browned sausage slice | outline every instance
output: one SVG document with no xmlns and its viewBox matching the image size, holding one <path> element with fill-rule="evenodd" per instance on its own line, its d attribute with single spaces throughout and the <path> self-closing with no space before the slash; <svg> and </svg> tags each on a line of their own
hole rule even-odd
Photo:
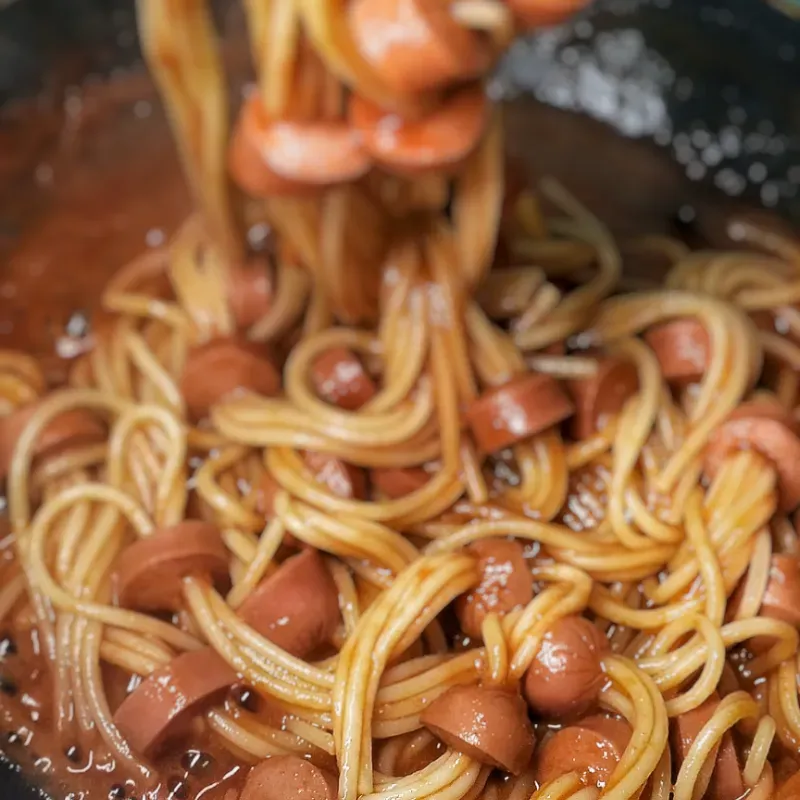
<svg viewBox="0 0 800 800">
<path fill-rule="evenodd" d="M 362 500 L 366 499 L 367 493 L 366 472 L 361 468 L 348 463 L 332 455 L 311 451 L 306 451 L 304 457 L 305 463 L 314 474 L 317 481 L 326 486 L 333 494 L 345 499 L 355 499 Z"/>
<path fill-rule="evenodd" d="M 186 520 L 173 526 L 159 530 L 149 537 L 139 540 L 124 550 L 119 558 L 116 579 L 118 601 L 121 606 L 148 611 L 179 610 L 182 606 L 182 580 L 189 576 L 205 578 L 219 587 L 225 587 L 229 580 L 229 558 L 218 528 L 213 524 L 197 520 Z"/>
<path fill-rule="evenodd" d="M 195 421 L 207 416 L 213 405 L 235 392 L 244 390 L 267 396 L 275 395 L 280 391 L 281 381 L 280 374 L 271 358 L 268 350 L 262 345 L 244 340 L 229 338 L 220 338 L 194 349 L 189 354 L 180 381 L 180 387 L 190 417 Z"/>
<path fill-rule="evenodd" d="M 784 621 L 796 626 L 800 627 L 800 560 L 797 556 L 785 554 L 776 554 L 772 556 L 768 581 L 761 606 L 760 613 L 766 616 Z"/>
<path fill-rule="evenodd" d="M 413 467 L 409 468 L 374 468 L 370 473 L 373 485 L 377 488 L 389 499 L 395 499 L 400 498 L 419 490 L 430 480 L 431 475 L 421 468 Z"/>
<path fill-rule="evenodd" d="M 509 6 L 521 25 L 527 28 L 536 28 L 561 24 L 587 5 L 590 0 L 509 0 Z"/>
<path fill-rule="evenodd" d="M 372 65 L 386 83 L 401 93 L 415 94 L 474 77 L 488 68 L 490 55 L 486 45 L 477 34 L 458 24 L 449 13 L 448 5 L 431 0 L 356 0 L 348 6 L 350 28 L 359 50 Z"/>
<path fill-rule="evenodd" d="M 631 736 L 631 730 L 628 724 L 618 719 L 598 715 L 589 717 L 576 724 L 557 731 L 539 750 L 536 768 L 536 779 L 541 785 L 574 771 L 578 773 L 584 785 L 603 789 L 620 760 Z"/>
<path fill-rule="evenodd" d="M 360 133 L 343 120 L 323 119 L 310 121 L 293 119 L 273 119 L 269 117 L 258 93 L 254 92 L 244 102 L 229 155 L 229 167 L 234 177 L 245 189 L 249 187 L 266 189 L 255 194 L 285 193 L 292 190 L 293 185 L 319 187 L 358 179 L 367 173 L 371 166 L 371 160 L 363 145 Z M 253 177 L 242 173 L 249 169 L 256 173 Z"/>
<path fill-rule="evenodd" d="M 408 776 L 424 768 L 440 757 L 446 751 L 442 741 L 431 736 L 422 741 L 412 741 L 402 749 L 395 763 L 395 774 L 401 776 Z"/>
<path fill-rule="evenodd" d="M 292 655 L 302 658 L 312 654 L 330 641 L 340 622 L 338 591 L 317 550 L 309 549 L 286 560 L 277 571 L 263 580 L 239 608 L 239 616 L 253 629 Z"/>
<path fill-rule="evenodd" d="M 704 469 L 707 476 L 713 479 L 727 455 L 742 450 L 754 450 L 771 462 L 777 472 L 780 508 L 785 511 L 791 511 L 800 504 L 800 438 L 796 424 L 792 416 L 776 403 L 762 400 L 746 402 L 733 412 L 711 435 L 704 455 Z"/>
<path fill-rule="evenodd" d="M 311 379 L 318 396 L 331 404 L 350 411 L 358 410 L 376 394 L 376 388 L 374 382 L 355 353 L 344 347 L 337 347 L 326 351 L 315 359 L 311 371 Z"/>
<path fill-rule="evenodd" d="M 455 608 L 462 629 L 469 637 L 480 638 L 482 621 L 490 613 L 504 614 L 516 608 L 526 605 L 533 599 L 533 582 L 530 570 L 525 559 L 523 546 L 519 542 L 505 539 L 487 539 L 475 542 L 467 547 L 468 551 L 478 558 L 481 580 L 477 587 L 456 599 Z"/>
<path fill-rule="evenodd" d="M 575 403 L 576 413 L 573 422 L 573 433 L 578 440 L 586 439 L 604 428 L 608 421 L 620 413 L 628 399 L 638 392 L 638 375 L 635 365 L 628 360 L 611 356 L 598 357 L 598 368 L 596 374 L 581 380 L 573 380 L 567 384 Z"/>
<path fill-rule="evenodd" d="M 256 494 L 255 508 L 259 513 L 264 515 L 268 519 L 274 515 L 274 504 L 275 498 L 281 487 L 269 473 L 265 472 L 255 488 Z"/>
<path fill-rule="evenodd" d="M 482 763 L 496 767 L 518 775 L 529 763 L 535 744 L 535 736 L 527 715 L 525 703 L 520 696 L 505 689 L 493 687 L 471 686 L 454 686 L 430 704 L 421 714 L 421 722 L 450 747 L 469 756 Z"/>
<path fill-rule="evenodd" d="M 536 658 L 526 672 L 523 685 L 523 693 L 532 709 L 544 718 L 559 718 L 580 716 L 585 713 L 595 704 L 606 679 L 601 664 L 602 657 L 608 650 L 608 642 L 604 634 L 586 618 L 569 616 L 560 620 L 546 633 Z"/>
<path fill-rule="evenodd" d="M 711 800 L 737 800 L 745 794 L 745 788 L 738 758 L 733 740 L 730 733 L 725 733 L 718 745 L 714 747 L 709 760 L 714 766 L 702 769 L 700 779 L 706 785 L 701 795 Z M 715 693 L 711 697 L 698 707 L 673 719 L 671 732 L 672 748 L 678 770 L 686 758 L 692 745 L 702 729 L 712 717 L 720 702 L 719 696 Z"/>
<path fill-rule="evenodd" d="M 338 793 L 338 781 L 335 775 L 312 764 L 311 762 L 297 756 L 272 756 L 253 767 L 248 776 L 239 800 L 316 800 L 336 800 Z"/>
<path fill-rule="evenodd" d="M 186 733 L 193 717 L 207 707 L 218 701 L 237 679 L 237 675 L 211 647 L 178 655 L 164 667 L 151 674 L 123 701 L 114 715 L 114 723 L 133 750 L 143 754 L 154 754 L 168 740 Z"/>
<path fill-rule="evenodd" d="M 799 771 L 783 783 L 779 788 L 775 796 L 774 800 L 797 800 L 800 796 L 800 771 Z"/>
<path fill-rule="evenodd" d="M 269 267 L 265 259 L 252 259 L 248 265 L 232 266 L 229 271 L 228 297 L 231 310 L 239 328 L 248 328 L 267 313 L 271 305 L 273 292 L 271 276 Z"/>
<path fill-rule="evenodd" d="M 401 175 L 418 175 L 430 170 L 451 168 L 461 163 L 477 146 L 485 130 L 489 117 L 489 105 L 481 84 L 460 88 L 429 114 L 417 120 L 403 119 L 394 113 L 383 109 L 355 93 L 350 97 L 349 116 L 351 123 L 362 135 L 364 144 L 376 162 Z"/>
<path fill-rule="evenodd" d="M 266 115 L 261 102 L 255 97 L 243 104 L 233 131 L 228 152 L 228 170 L 234 182 L 246 193 L 255 197 L 269 197 L 277 195 L 309 195 L 318 189 L 286 178 L 275 172 L 267 163 L 259 147 L 259 132 L 266 123 Z"/>
<path fill-rule="evenodd" d="M 529 438 L 567 419 L 575 411 L 572 403 L 557 380 L 547 375 L 530 373 L 488 391 L 471 404 L 465 415 L 478 447 L 485 453 L 493 453 Z"/>
<path fill-rule="evenodd" d="M 100 442 L 105 439 L 105 429 L 103 424 L 88 411 L 81 409 L 75 409 L 61 413 L 49 421 L 39 435 L 33 449 L 34 459 L 63 452 L 70 448 Z M 39 407 L 38 402 L 19 408 L 0 418 L 0 481 L 4 480 L 9 473 L 14 452 L 19 439 L 30 420 Z"/>
<path fill-rule="evenodd" d="M 704 375 L 710 360 L 710 341 L 706 328 L 695 318 L 679 318 L 650 328 L 644 335 L 645 341 L 655 354 L 665 380 L 669 382 L 690 383 L 697 381 Z"/>
</svg>

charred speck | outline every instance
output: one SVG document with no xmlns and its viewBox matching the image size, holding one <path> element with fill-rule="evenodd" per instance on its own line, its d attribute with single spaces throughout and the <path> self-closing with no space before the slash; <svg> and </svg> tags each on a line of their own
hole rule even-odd
<svg viewBox="0 0 800 800">
<path fill-rule="evenodd" d="M 238 704 L 245 710 L 255 713 L 258 709 L 258 697 L 254 691 L 246 687 L 242 687 L 235 691 L 235 698 Z"/>
<path fill-rule="evenodd" d="M 120 784 L 115 784 L 111 786 L 108 796 L 108 800 L 124 800 L 126 794 L 126 790 L 124 785 Z"/>
<path fill-rule="evenodd" d="M 16 695 L 17 691 L 17 686 L 13 680 L 4 676 L 0 675 L 0 692 L 8 696 L 12 697 Z"/>
<path fill-rule="evenodd" d="M 186 800 L 188 797 L 188 785 L 185 779 L 174 777 L 169 779 L 168 785 L 169 791 L 169 800 Z"/>
<path fill-rule="evenodd" d="M 181 758 L 181 767 L 188 773 L 197 775 L 202 773 L 209 769 L 213 762 L 211 756 L 199 750 L 188 750 Z"/>
<path fill-rule="evenodd" d="M 0 634 L 0 660 L 4 659 L 7 657 L 16 655 L 18 651 L 15 642 L 9 634 Z"/>
<path fill-rule="evenodd" d="M 79 748 L 75 745 L 70 745 L 65 751 L 65 755 L 70 762 L 74 763 L 78 763 L 81 759 L 81 753 Z"/>
</svg>

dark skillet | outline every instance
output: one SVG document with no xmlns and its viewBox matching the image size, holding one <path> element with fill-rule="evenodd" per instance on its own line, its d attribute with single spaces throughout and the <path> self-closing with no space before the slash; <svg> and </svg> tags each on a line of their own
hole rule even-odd
<svg viewBox="0 0 800 800">
<path fill-rule="evenodd" d="M 600 0 L 595 8 L 567 28 L 515 46 L 501 71 L 496 89 L 511 100 L 508 117 L 509 151 L 520 158 L 531 178 L 548 172 L 558 176 L 617 230 L 670 230 L 681 219 L 691 222 L 693 208 L 764 204 L 800 225 L 800 25 L 759 0 Z M 9 165 L 3 146 L 4 118 L 16 99 L 38 96 L 47 111 L 61 106 L 69 86 L 83 83 L 88 75 L 104 75 L 136 64 L 138 56 L 131 1 L 109 0 L 0 0 L 0 127 L 0 168 L 6 156 L 5 173 L 0 172 L 0 277 L 9 278 L 2 252 L 23 234 L 26 220 L 40 210 L 35 199 L 14 207 L 18 189 L 32 165 L 22 158 Z M 41 796 L 18 771 L 0 765 L 0 798 L 23 799 Z M 91 289 L 79 287 L 49 300 L 62 303 L 62 316 L 71 314 L 80 303 L 92 304 Z M 0 756 L 8 748 L 0 701 Z M 37 351 L 52 344 L 47 335 L 28 342 Z M 13 317 L 20 308 L 3 307 L 0 318 Z M 49 291 L 39 281 L 36 293 Z"/>
</svg>

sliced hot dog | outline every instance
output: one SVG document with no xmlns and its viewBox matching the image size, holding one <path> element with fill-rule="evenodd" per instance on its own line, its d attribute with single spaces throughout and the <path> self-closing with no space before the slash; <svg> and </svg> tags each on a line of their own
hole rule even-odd
<svg viewBox="0 0 800 800">
<path fill-rule="evenodd" d="M 105 437 L 105 426 L 87 410 L 75 409 L 61 413 L 49 421 L 39 435 L 33 449 L 34 459 L 58 454 L 71 448 L 103 441 Z M 8 476 L 17 442 L 39 406 L 36 402 L 14 410 L 9 414 L 0 418 L 0 482 Z"/>
<path fill-rule="evenodd" d="M 645 341 L 655 354 L 665 380 L 669 382 L 690 383 L 700 380 L 706 371 L 710 358 L 710 341 L 706 328 L 695 318 L 679 318 L 650 328 L 644 335 Z"/>
<path fill-rule="evenodd" d="M 526 673 L 523 684 L 523 694 L 534 712 L 546 718 L 574 717 L 584 714 L 595 704 L 606 679 L 601 664 L 602 657 L 608 650 L 608 641 L 604 634 L 588 620 L 581 617 L 569 616 L 560 620 L 546 633 L 536 657 Z"/>
<path fill-rule="evenodd" d="M 382 109 L 368 100 L 355 94 L 351 96 L 349 110 L 350 123 L 361 133 L 365 146 L 375 160 L 386 168 L 404 175 L 414 174 L 453 167 L 463 161 L 476 147 L 482 136 L 489 118 L 489 106 L 482 87 L 478 84 L 457 90 L 428 115 L 416 120 L 404 120 L 395 113 Z"/>
<path fill-rule="evenodd" d="M 528 28 L 536 28 L 561 24 L 589 4 L 589 0 L 510 0 L 509 5 L 515 17 L 522 26 Z"/>
<path fill-rule="evenodd" d="M 255 488 L 256 495 L 255 510 L 264 516 L 266 521 L 271 520 L 275 515 L 274 503 L 277 493 L 281 491 L 281 487 L 269 473 L 265 472 Z M 283 537 L 283 544 L 287 547 L 293 550 L 303 549 L 308 546 L 296 538 L 293 534 L 286 532 Z"/>
<path fill-rule="evenodd" d="M 386 83 L 401 93 L 415 94 L 441 87 L 476 76 L 488 68 L 491 54 L 479 35 L 457 23 L 449 12 L 448 5 L 434 0 L 354 0 L 348 7 L 351 32 L 360 52 Z"/>
<path fill-rule="evenodd" d="M 234 317 L 239 328 L 246 328 L 252 325 L 269 311 L 272 300 L 272 281 L 269 266 L 264 259 L 253 259 L 249 264 L 242 266 L 234 266 L 229 269 L 229 304 Z"/>
<path fill-rule="evenodd" d="M 269 473 L 265 472 L 259 482 L 255 489 L 257 494 L 256 498 L 255 507 L 257 511 L 268 519 L 274 515 L 274 500 L 281 487 Z"/>
<path fill-rule="evenodd" d="M 154 754 L 169 739 L 183 735 L 194 716 L 219 700 L 237 679 L 237 675 L 211 647 L 178 655 L 164 667 L 151 674 L 123 701 L 114 715 L 114 723 L 133 750 L 143 754 Z"/>
<path fill-rule="evenodd" d="M 533 582 L 530 570 L 525 560 L 523 547 L 519 542 L 505 539 L 484 539 L 467 546 L 468 552 L 477 557 L 481 579 L 477 587 L 455 599 L 455 609 L 462 629 L 469 637 L 480 638 L 482 621 L 490 613 L 496 613 L 501 616 L 513 609 L 527 605 L 533 598 Z"/>
<path fill-rule="evenodd" d="M 591 437 L 594 433 L 603 429 L 609 420 L 618 415 L 629 398 L 638 392 L 638 375 L 635 365 L 628 360 L 610 356 L 598 357 L 598 366 L 596 374 L 581 380 L 569 381 L 567 385 L 575 403 L 576 411 L 573 423 L 573 431 L 576 439 L 581 440 Z"/>
<path fill-rule="evenodd" d="M 467 411 L 465 416 L 479 449 L 485 453 L 493 453 L 529 438 L 567 419 L 574 411 L 573 404 L 557 380 L 548 375 L 529 373 L 488 391 L 474 401 Z"/>
<path fill-rule="evenodd" d="M 745 792 L 741 769 L 731 734 L 725 733 L 718 745 L 713 748 L 708 764 L 701 770 L 700 779 L 704 785 L 702 796 L 714 800 L 738 800 Z M 721 701 L 715 692 L 711 697 L 698 707 L 677 717 L 672 720 L 671 733 L 672 747 L 676 765 L 678 769 L 686 758 L 692 745 L 702 729 L 710 719 Z"/>
<path fill-rule="evenodd" d="M 707 477 L 714 478 L 726 456 L 741 450 L 754 450 L 771 462 L 777 472 L 780 508 L 785 511 L 791 511 L 800 504 L 800 438 L 797 426 L 791 415 L 776 403 L 762 400 L 746 402 L 735 410 L 711 435 L 704 455 L 704 469 Z"/>
<path fill-rule="evenodd" d="M 796 626 L 800 627 L 800 560 L 797 556 L 784 554 L 774 554 L 771 559 L 769 577 L 759 614 L 784 621 Z"/>
<path fill-rule="evenodd" d="M 228 170 L 233 180 L 243 192 L 254 197 L 265 198 L 278 195 L 305 195 L 312 194 L 319 189 L 286 178 L 274 171 L 264 158 L 259 146 L 259 132 L 268 121 L 262 104 L 254 97 L 243 104 L 232 134 L 227 156 Z"/>
<path fill-rule="evenodd" d="M 376 468 L 371 470 L 370 475 L 374 486 L 379 489 L 381 493 L 390 499 L 400 498 L 419 490 L 430 480 L 431 475 L 421 468 L 411 467 L 409 468 Z"/>
<path fill-rule="evenodd" d="M 257 764 L 250 772 L 238 800 L 317 800 L 336 800 L 338 793 L 338 781 L 335 775 L 312 764 L 311 762 L 297 756 L 272 756 Z"/>
<path fill-rule="evenodd" d="M 469 686 L 454 686 L 430 704 L 421 714 L 421 722 L 448 746 L 481 762 L 518 775 L 529 763 L 535 744 L 535 736 L 527 715 L 525 703 L 520 696 L 505 689 L 473 685 Z"/>
<path fill-rule="evenodd" d="M 775 800 L 795 800 L 800 797 L 800 771 L 799 771 L 787 780 L 779 787 L 774 799 Z"/>
<path fill-rule="evenodd" d="M 362 468 L 357 467 L 331 455 L 306 450 L 304 457 L 305 463 L 314 474 L 317 481 L 323 484 L 334 494 L 345 499 L 355 499 L 362 500 L 366 499 L 367 493 L 366 472 Z"/>
<path fill-rule="evenodd" d="M 190 416 L 195 421 L 207 416 L 213 405 L 235 392 L 244 390 L 267 396 L 275 395 L 280 391 L 281 383 L 280 374 L 267 349 L 261 344 L 235 338 L 220 338 L 194 349 L 189 354 L 180 381 L 180 388 Z"/>
<path fill-rule="evenodd" d="M 445 750 L 443 743 L 438 739 L 431 736 L 422 741 L 417 738 L 403 748 L 395 763 L 395 774 L 402 776 L 407 776 L 424 768 L 441 756 Z"/>
<path fill-rule="evenodd" d="M 246 191 L 248 186 L 261 190 L 257 194 L 267 194 L 291 192 L 293 185 L 320 187 L 355 180 L 366 174 L 371 166 L 371 159 L 363 145 L 360 133 L 345 121 L 329 120 L 314 121 L 274 120 L 269 118 L 258 93 L 254 92 L 245 100 L 229 158 L 229 166 L 234 177 Z M 258 172 L 257 176 L 248 176 L 240 174 L 248 167 Z M 252 164 L 257 158 L 261 161 L 260 165 Z"/>
<path fill-rule="evenodd" d="M 302 658 L 311 654 L 330 641 L 340 622 L 338 591 L 317 550 L 308 549 L 286 560 L 277 571 L 263 580 L 239 608 L 239 616 L 253 629 L 292 655 Z"/>
<path fill-rule="evenodd" d="M 123 607 L 148 611 L 179 610 L 182 606 L 182 580 L 188 576 L 204 578 L 218 587 L 225 587 L 229 581 L 229 558 L 218 528 L 211 523 L 198 520 L 186 520 L 173 526 L 159 530 L 149 537 L 139 540 L 124 550 L 119 559 L 116 574 L 116 585 L 119 604 Z"/>
<path fill-rule="evenodd" d="M 585 786 L 603 789 L 620 760 L 631 736 L 631 730 L 627 722 L 597 714 L 556 732 L 539 750 L 536 767 L 536 779 L 541 785 L 574 771 L 578 773 Z"/>
<path fill-rule="evenodd" d="M 376 385 L 355 353 L 345 347 L 337 347 L 326 351 L 316 358 L 311 368 L 311 379 L 318 396 L 331 404 L 350 411 L 358 410 L 376 394 Z"/>
</svg>

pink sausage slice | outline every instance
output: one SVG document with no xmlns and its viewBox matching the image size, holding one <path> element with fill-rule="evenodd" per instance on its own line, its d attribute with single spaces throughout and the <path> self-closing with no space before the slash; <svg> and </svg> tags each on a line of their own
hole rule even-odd
<svg viewBox="0 0 800 800">
<path fill-rule="evenodd" d="M 573 432 L 577 440 L 586 439 L 604 428 L 607 423 L 621 412 L 625 404 L 638 390 L 638 376 L 635 365 L 627 360 L 610 356 L 598 358 L 598 368 L 595 375 L 581 380 L 570 381 L 567 385 L 575 403 L 576 413 L 573 422 Z"/>
<path fill-rule="evenodd" d="M 542 785 L 573 771 L 577 772 L 585 786 L 603 789 L 620 760 L 632 734 L 629 724 L 617 719 L 599 715 L 589 717 L 574 725 L 561 729 L 551 736 L 539 750 L 536 767 L 536 780 Z"/>
<path fill-rule="evenodd" d="M 560 620 L 546 633 L 536 658 L 526 672 L 523 685 L 523 693 L 533 711 L 547 719 L 555 719 L 580 716 L 585 713 L 595 704 L 606 679 L 601 664 L 601 659 L 608 650 L 608 641 L 601 631 L 585 618 L 574 616 L 569 616 Z"/>
<path fill-rule="evenodd" d="M 796 800 L 796 798 L 800 797 L 800 770 L 781 784 L 773 800 Z"/>
<path fill-rule="evenodd" d="M 344 499 L 353 499 L 362 500 L 366 499 L 367 491 L 366 473 L 362 468 L 357 467 L 331 455 L 312 451 L 306 451 L 304 458 L 306 464 L 315 476 L 316 480 L 326 486 L 330 492 Z"/>
<path fill-rule="evenodd" d="M 457 23 L 449 12 L 448 5 L 434 0 L 355 0 L 348 5 L 350 28 L 359 50 L 387 84 L 400 93 L 417 94 L 476 76 L 489 67 L 490 54 L 485 42 L 475 33 Z"/>
<path fill-rule="evenodd" d="M 268 122 L 263 104 L 255 97 L 243 104 L 233 131 L 228 151 L 228 170 L 233 180 L 243 192 L 254 197 L 265 198 L 284 195 L 303 196 L 319 191 L 317 187 L 310 187 L 302 183 L 288 179 L 275 172 L 266 160 L 260 146 L 260 133 Z"/>
<path fill-rule="evenodd" d="M 761 605 L 760 614 L 787 622 L 796 626 L 800 626 L 800 560 L 797 556 L 785 554 L 776 554 L 772 556 L 768 582 Z"/>
<path fill-rule="evenodd" d="M 547 375 L 530 373 L 488 391 L 472 403 L 465 416 L 477 444 L 483 453 L 493 453 L 530 438 L 570 417 L 574 411 L 573 404 L 556 379 Z"/>
<path fill-rule="evenodd" d="M 297 756 L 272 756 L 256 765 L 250 772 L 238 800 L 316 800 L 335 800 L 338 796 L 338 781 L 335 775 L 312 764 L 311 762 Z"/>
<path fill-rule="evenodd" d="M 312 383 L 319 397 L 331 404 L 350 411 L 358 410 L 376 394 L 376 385 L 355 353 L 345 347 L 337 347 L 326 351 L 317 357 L 312 365 L 311 376 Z"/>
<path fill-rule="evenodd" d="M 218 528 L 210 523 L 197 520 L 186 520 L 176 525 L 162 529 L 147 538 L 138 540 L 121 553 L 116 574 L 116 585 L 119 604 L 123 607 L 149 611 L 179 610 L 183 605 L 182 580 L 189 576 L 203 578 L 220 588 L 225 588 L 229 582 L 229 558 Z"/>
<path fill-rule="evenodd" d="M 537 28 L 561 24 L 589 4 L 589 0 L 509 0 L 509 6 L 520 24 L 526 28 Z"/>
<path fill-rule="evenodd" d="M 266 521 L 270 521 L 275 514 L 274 504 L 275 497 L 280 490 L 281 492 L 281 487 L 269 473 L 264 473 L 259 483 L 255 488 L 256 494 L 255 510 L 259 513 L 264 515 Z M 287 532 L 283 537 L 283 544 L 288 547 L 295 549 L 301 549 L 309 547 L 299 540 L 292 534 Z"/>
<path fill-rule="evenodd" d="M 759 400 L 745 403 L 733 412 L 711 435 L 704 457 L 704 469 L 707 476 L 713 478 L 727 456 L 741 450 L 754 450 L 771 462 L 777 472 L 780 508 L 785 511 L 791 511 L 800 504 L 800 437 L 793 417 L 775 402 Z"/>
<path fill-rule="evenodd" d="M 525 703 L 520 696 L 505 689 L 472 685 L 468 686 L 454 686 L 431 703 L 421 714 L 421 722 L 448 746 L 482 763 L 502 769 L 513 774 L 519 774 L 529 763 L 535 744 L 535 736 L 527 715 Z"/>
<path fill-rule="evenodd" d="M 282 384 L 280 374 L 268 351 L 263 345 L 234 338 L 219 338 L 190 352 L 180 379 L 180 387 L 190 418 L 196 421 L 207 416 L 211 407 L 228 396 L 240 391 L 248 391 L 267 396 L 277 395 Z"/>
<path fill-rule="evenodd" d="M 704 375 L 710 360 L 710 341 L 706 328 L 695 318 L 679 318 L 650 328 L 644 335 L 644 340 L 653 351 L 660 365 L 662 374 L 667 382 L 675 382 L 680 384 L 697 382 Z"/>
<path fill-rule="evenodd" d="M 701 771 L 701 779 L 707 784 L 703 796 L 711 800 L 737 800 L 745 794 L 745 788 L 737 753 L 730 733 L 725 733 L 720 742 L 712 751 L 710 759 L 714 766 L 710 774 L 707 770 Z M 715 693 L 698 707 L 677 717 L 672 720 L 671 733 L 672 749 L 678 770 L 686 758 L 692 745 L 702 729 L 711 718 L 720 702 L 719 696 Z"/>
<path fill-rule="evenodd" d="M 105 441 L 105 426 L 87 410 L 76 409 L 63 412 L 48 422 L 40 433 L 33 449 L 34 459 L 58 454 L 72 448 Z M 10 414 L 0 417 L 0 481 L 4 480 L 10 471 L 13 455 L 20 436 L 39 407 L 38 402 L 13 410 Z"/>
<path fill-rule="evenodd" d="M 429 171 L 451 168 L 462 162 L 478 145 L 489 119 L 489 105 L 481 84 L 477 84 L 458 89 L 431 113 L 417 120 L 404 119 L 355 94 L 351 95 L 348 114 L 351 124 L 362 135 L 365 146 L 377 163 L 401 175 L 417 175 Z"/>
<path fill-rule="evenodd" d="M 319 187 L 358 179 L 367 173 L 371 166 L 371 160 L 363 145 L 360 133 L 343 120 L 326 120 L 302 121 L 295 119 L 274 120 L 269 117 L 258 93 L 254 92 L 244 102 L 229 154 L 229 166 L 234 177 L 246 191 L 251 190 L 257 195 L 292 193 L 293 186 Z"/>
<path fill-rule="evenodd" d="M 229 270 L 228 296 L 230 307 L 237 324 L 237 328 L 248 328 L 268 312 L 272 302 L 273 290 L 270 269 L 264 258 L 254 258 L 246 265 L 232 266 Z"/>
<path fill-rule="evenodd" d="M 252 628 L 264 637 L 294 656 L 304 659 L 332 640 L 340 621 L 338 590 L 317 550 L 308 549 L 286 560 L 277 571 L 263 580 L 239 608 L 239 616 Z"/>
<path fill-rule="evenodd" d="M 398 499 L 421 489 L 430 480 L 431 475 L 421 468 L 412 467 L 408 468 L 373 468 L 370 473 L 373 486 L 380 490 L 383 495 L 390 499 Z"/>
<path fill-rule="evenodd" d="M 178 655 L 164 667 L 151 674 L 123 701 L 114 715 L 114 723 L 135 752 L 150 755 L 156 753 L 168 740 L 185 734 L 193 718 L 209 706 L 220 700 L 237 679 L 237 675 L 211 647 Z"/>
<path fill-rule="evenodd" d="M 477 587 L 456 599 L 455 608 L 462 630 L 470 637 L 480 639 L 483 620 L 490 613 L 496 613 L 501 616 L 514 609 L 527 605 L 533 599 L 533 582 L 530 570 L 525 559 L 523 546 L 519 542 L 505 539 L 488 539 L 475 542 L 467 547 L 467 551 L 478 558 L 481 579 Z"/>
<path fill-rule="evenodd" d="M 257 486 L 255 487 L 256 495 L 255 509 L 269 520 L 274 514 L 274 502 L 276 494 L 280 491 L 281 487 L 269 473 L 265 472 Z"/>
</svg>

